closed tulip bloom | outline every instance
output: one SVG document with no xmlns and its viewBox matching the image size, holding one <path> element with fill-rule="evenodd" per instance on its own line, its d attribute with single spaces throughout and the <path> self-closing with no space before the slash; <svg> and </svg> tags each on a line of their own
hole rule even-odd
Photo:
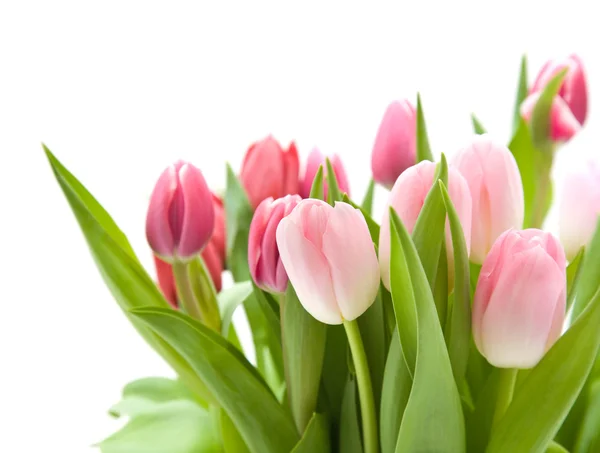
<svg viewBox="0 0 600 453">
<path fill-rule="evenodd" d="M 283 149 L 280 145 L 271 135 L 264 139 L 251 145 L 246 154 L 243 161 L 240 174 L 240 180 L 247 193 L 251 204 L 255 208 L 265 199 L 270 197 L 279 198 L 289 194 L 297 194 L 299 181 L 299 156 L 295 145 L 292 141 L 287 150 Z"/>
<path fill-rule="evenodd" d="M 433 184 L 436 171 L 436 164 L 429 161 L 423 161 L 411 167 L 401 174 L 394 185 L 390 193 L 387 205 L 394 208 L 409 233 L 412 233 L 426 197 Z M 465 237 L 468 251 L 470 247 L 471 227 L 471 196 L 466 182 L 459 172 L 450 167 L 448 171 L 448 189 L 450 197 L 459 217 Z M 390 238 L 389 209 L 385 209 L 380 231 L 379 246 L 379 260 L 383 284 L 389 291 L 390 287 Z M 448 225 L 446 225 L 446 243 L 448 250 L 448 258 L 452 261 L 452 242 Z"/>
<path fill-rule="evenodd" d="M 563 99 L 558 96 L 553 99 L 553 101 L 550 112 L 550 137 L 553 142 L 565 142 L 569 140 L 581 129 L 581 125 L 577 120 Z M 525 121 L 530 121 L 534 109 L 540 95 L 539 91 L 528 96 L 521 105 L 520 112 Z"/>
<path fill-rule="evenodd" d="M 494 366 L 504 368 L 519 368 L 524 369 L 534 367 L 560 336 L 565 315 L 566 299 L 566 265 L 564 252 L 558 240 L 550 234 L 536 229 L 506 231 L 497 239 L 483 264 L 474 296 L 472 324 L 475 344 L 481 353 Z"/>
<path fill-rule="evenodd" d="M 600 166 L 595 162 L 589 162 L 584 168 L 574 170 L 566 176 L 562 190 L 559 211 L 559 227 L 560 239 L 568 259 L 573 259 L 581 248 L 588 244 L 592 237 L 595 230 L 600 212 Z"/>
<path fill-rule="evenodd" d="M 316 148 L 314 148 L 308 156 L 305 172 L 300 185 L 300 195 L 304 198 L 308 198 L 310 193 L 315 176 L 320 166 L 323 165 L 323 174 L 326 178 L 327 173 L 326 162 L 327 157 Z M 338 155 L 334 154 L 330 159 L 338 184 L 339 188 L 341 192 L 350 195 L 350 189 L 348 179 L 342 162 Z M 325 178 L 323 187 L 324 189 L 324 197 L 327 198 L 328 189 L 326 180 Z"/>
<path fill-rule="evenodd" d="M 583 125 L 587 116 L 588 92 L 586 78 L 582 60 L 579 56 L 573 54 L 568 57 L 563 59 L 549 61 L 545 63 L 532 86 L 530 92 L 533 93 L 542 91 L 551 79 L 562 70 L 567 68 L 567 72 L 558 93 L 558 95 L 564 102 L 580 125 Z"/>
<path fill-rule="evenodd" d="M 393 102 L 388 106 L 378 130 L 373 148 L 371 164 L 373 179 L 384 186 L 391 188 L 400 174 L 416 163 L 416 112 L 414 106 L 407 100 Z"/>
<path fill-rule="evenodd" d="M 213 198 L 214 216 L 214 227 L 212 236 L 209 242 L 213 243 L 215 248 L 222 263 L 224 264 L 226 251 L 225 250 L 225 213 L 223 203 L 219 197 L 213 193 L 212 200 Z"/>
<path fill-rule="evenodd" d="M 497 238 L 505 231 L 511 228 L 522 228 L 524 216 L 524 200 L 523 189 L 520 174 L 515 160 L 510 151 L 503 145 L 491 139 L 488 134 L 474 136 L 469 145 L 462 149 L 453 157 L 452 164 L 464 177 L 469 187 L 472 199 L 471 250 L 470 260 L 478 264 L 482 263 Z"/>
<path fill-rule="evenodd" d="M 281 260 L 276 238 L 277 227 L 282 219 L 290 213 L 301 200 L 300 195 L 289 195 L 276 200 L 269 198 L 262 201 L 255 211 L 250 227 L 249 236 L 248 257 L 250 272 L 253 279 L 257 286 L 274 293 L 284 293 L 287 287 L 288 279 L 285 269 Z"/>
<path fill-rule="evenodd" d="M 380 278 L 376 252 L 365 219 L 360 211 L 343 202 L 335 202 L 335 208 L 320 200 L 307 199 L 300 202 L 292 212 L 280 221 L 276 235 L 281 260 L 302 305 L 316 319 L 327 324 L 341 324 L 344 320 L 349 321 L 354 320 L 369 308 L 377 295 Z"/>
<path fill-rule="evenodd" d="M 211 193 L 200 170 L 191 164 L 182 161 L 178 161 L 166 169 L 161 175 L 152 193 L 146 221 L 146 234 L 148 242 L 155 254 L 165 260 L 187 260 L 200 252 L 212 236 L 214 225 L 214 211 Z"/>
</svg>

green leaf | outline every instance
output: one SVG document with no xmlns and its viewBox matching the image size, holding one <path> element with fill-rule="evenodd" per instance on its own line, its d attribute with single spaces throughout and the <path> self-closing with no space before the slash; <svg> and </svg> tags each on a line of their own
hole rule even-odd
<svg viewBox="0 0 600 453">
<path fill-rule="evenodd" d="M 420 94 L 417 94 L 417 102 L 416 117 L 417 115 L 416 131 L 417 149 L 416 151 L 417 163 L 425 160 L 434 161 L 430 147 L 423 110 L 421 101 Z"/>
<path fill-rule="evenodd" d="M 528 228 L 532 224 L 537 183 L 538 179 L 538 169 L 543 158 L 540 151 L 534 146 L 529 128 L 523 119 L 521 118 L 517 129 L 509 145 L 508 146 L 514 157 L 518 166 L 523 186 L 524 202 L 524 228 Z"/>
<path fill-rule="evenodd" d="M 547 453 L 569 453 L 568 450 L 559 444 L 555 442 L 550 442 L 550 443 L 545 451 Z"/>
<path fill-rule="evenodd" d="M 600 346 L 600 336 L 597 331 L 600 320 L 600 292 L 596 292 L 587 308 L 563 336 L 559 339 L 538 364 L 529 373 L 522 384 L 516 389 L 513 399 L 505 414 L 493 432 L 486 453 L 502 452 L 543 452 L 557 432 L 581 390 L 592 367 Z"/>
<path fill-rule="evenodd" d="M 461 452 L 465 450 L 464 422 L 460 397 L 453 377 L 451 364 L 446 347 L 443 334 L 437 315 L 433 298 L 426 275 L 413 242 L 397 214 L 391 210 L 391 227 L 392 244 L 400 242 L 400 246 L 392 248 L 391 261 L 398 261 L 403 257 L 406 265 L 402 270 L 406 275 L 400 279 L 408 286 L 406 293 L 411 293 L 416 307 L 417 331 L 417 351 L 412 390 L 403 416 L 396 448 L 397 452 L 412 451 Z M 398 273 L 393 273 L 392 288 L 399 277 Z M 399 332 L 402 326 L 399 322 L 398 326 Z"/>
<path fill-rule="evenodd" d="M 343 325 L 326 325 L 326 343 L 323 363 L 321 393 L 319 399 L 319 406 L 325 407 L 331 418 L 332 422 L 332 432 L 338 432 L 344 390 L 349 374 L 347 357 L 349 356 L 349 350 L 347 338 Z"/>
<path fill-rule="evenodd" d="M 584 311 L 585 307 L 589 304 L 597 289 L 600 281 L 600 219 L 599 219 L 592 239 L 586 249 L 584 259 L 581 265 L 580 275 L 578 279 L 577 285 L 573 288 L 575 300 L 573 306 L 572 319 L 575 320 Z"/>
<path fill-rule="evenodd" d="M 328 429 L 327 418 L 322 414 L 315 413 L 310 420 L 302 437 L 291 453 L 328 453 L 331 451 L 329 431 Z"/>
<path fill-rule="evenodd" d="M 339 433 L 340 437 L 339 442 L 340 447 L 339 451 L 346 453 L 363 453 L 362 442 L 360 433 L 361 433 L 359 422 L 356 395 L 356 382 L 354 378 L 350 378 L 347 382 L 345 386 L 343 401 L 342 405 L 340 429 Z"/>
<path fill-rule="evenodd" d="M 342 195 L 340 191 L 335 172 L 330 160 L 327 157 L 326 161 L 326 165 L 327 169 L 326 174 L 328 191 L 327 196 L 327 202 L 332 205 L 337 201 L 342 201 Z"/>
<path fill-rule="evenodd" d="M 227 338 L 232 321 L 233 315 L 235 311 L 252 294 L 254 289 L 252 283 L 249 281 L 239 283 L 235 283 L 232 287 L 222 290 L 218 295 L 218 302 L 222 321 L 221 330 L 223 336 Z"/>
<path fill-rule="evenodd" d="M 323 200 L 324 196 L 324 184 L 323 171 L 323 167 L 321 164 L 318 169 L 312 184 L 310 193 L 309 198 L 313 198 Z"/>
<path fill-rule="evenodd" d="M 262 378 L 237 349 L 219 335 L 184 314 L 169 310 L 154 308 L 135 309 L 132 314 L 144 322 L 181 354 L 186 358 L 214 395 L 218 403 L 232 420 L 250 451 L 254 453 L 275 453 L 291 450 L 299 438 L 293 423 L 286 411 L 277 401 Z"/>
<path fill-rule="evenodd" d="M 484 452 L 489 440 L 497 401 L 497 397 L 500 386 L 500 369 L 493 368 L 479 394 L 473 412 L 467 414 L 466 420 L 467 436 L 467 451 L 472 452 Z"/>
<path fill-rule="evenodd" d="M 355 208 L 360 210 L 364 217 L 368 227 L 372 240 L 376 246 L 378 244 L 380 231 L 380 227 L 366 210 L 365 210 L 348 198 L 347 194 L 343 194 L 342 201 L 349 204 Z"/>
<path fill-rule="evenodd" d="M 222 442 L 223 442 L 223 449 L 225 453 L 250 453 L 245 443 L 231 419 L 223 409 L 219 409 L 219 418 Z"/>
<path fill-rule="evenodd" d="M 95 262 L 108 288 L 120 307 L 136 329 L 142 336 L 173 368 L 191 389 L 207 402 L 212 398 L 205 387 L 182 357 L 167 344 L 129 314 L 130 309 L 143 306 L 150 306 L 168 308 L 168 304 L 135 255 L 127 239 L 109 215 L 86 189 L 56 158 L 46 146 L 43 147 L 57 181 L 61 188 L 81 228 Z"/>
<path fill-rule="evenodd" d="M 513 134 L 519 129 L 522 118 L 521 116 L 520 109 L 521 105 L 526 98 L 528 94 L 528 83 L 527 58 L 524 54 L 521 59 L 520 72 L 518 85 L 514 109 L 513 120 Z"/>
<path fill-rule="evenodd" d="M 475 114 L 471 114 L 471 118 L 473 129 L 475 133 L 476 134 L 481 135 L 486 133 L 486 130 L 480 121 L 476 116 Z"/>
<path fill-rule="evenodd" d="M 395 331 L 391 341 L 385 368 L 382 393 L 380 416 L 380 440 L 382 453 L 393 453 L 396 449 L 396 445 L 404 411 L 408 401 L 411 389 L 412 383 L 411 377 L 403 357 L 398 333 Z"/>
<path fill-rule="evenodd" d="M 370 215 L 372 215 L 373 203 L 374 199 L 375 181 L 371 178 L 368 185 L 365 195 L 361 204 L 361 208 Z"/>
<path fill-rule="evenodd" d="M 291 284 L 289 283 L 282 309 L 283 340 L 285 372 L 289 402 L 298 431 L 303 432 L 316 409 L 324 357 L 326 340 L 327 326 L 314 318 L 303 308 Z"/>
<path fill-rule="evenodd" d="M 469 266 L 469 259 L 463 231 L 458 215 L 453 205 L 447 190 L 443 182 L 439 180 L 439 186 L 447 212 L 452 238 L 454 258 L 454 301 L 451 314 L 450 329 L 447 333 L 448 343 L 448 351 L 455 379 L 459 386 L 465 376 L 469 354 L 469 350 L 471 335 L 471 303 Z"/>
<path fill-rule="evenodd" d="M 547 84 L 542 91 L 533 109 L 530 121 L 531 134 L 533 142 L 538 149 L 547 149 L 550 144 L 551 146 L 550 126 L 551 110 L 552 104 L 559 91 L 568 69 L 564 68 L 555 75 Z"/>
<path fill-rule="evenodd" d="M 127 416 L 129 421 L 123 428 L 98 444 L 98 446 L 103 453 L 160 453 L 167 451 L 174 453 L 195 453 L 199 451 L 220 451 L 220 439 L 210 413 L 202 407 L 182 383 L 167 378 L 145 378 L 128 384 L 124 389 L 121 401 L 111 408 L 110 413 L 115 417 Z"/>
<path fill-rule="evenodd" d="M 591 387 L 587 396 L 587 409 L 578 433 L 577 441 L 574 449 L 574 453 L 583 453 L 600 451 L 600 381 L 596 381 Z"/>
<path fill-rule="evenodd" d="M 582 267 L 582 263 L 584 258 L 584 250 L 583 247 L 573 259 L 572 259 L 567 267 L 566 273 L 567 277 L 567 306 L 566 311 L 568 312 L 574 300 L 575 293 L 575 289 L 578 282 Z"/>
</svg>

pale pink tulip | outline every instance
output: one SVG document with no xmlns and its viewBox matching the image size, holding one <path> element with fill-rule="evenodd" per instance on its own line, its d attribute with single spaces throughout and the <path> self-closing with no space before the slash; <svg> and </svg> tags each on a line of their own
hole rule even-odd
<svg viewBox="0 0 600 453">
<path fill-rule="evenodd" d="M 550 137 L 553 142 L 565 142 L 571 139 L 581 128 L 581 124 L 579 123 L 566 103 L 561 97 L 556 96 L 553 101 L 550 112 Z M 521 115 L 525 121 L 529 122 L 540 95 L 539 91 L 528 96 L 521 105 L 520 109 Z"/>
<path fill-rule="evenodd" d="M 270 197 L 279 198 L 289 194 L 297 194 L 299 181 L 299 158 L 295 143 L 291 143 L 288 149 L 284 150 L 281 145 L 270 135 L 264 139 L 251 145 L 247 151 L 242 164 L 240 175 L 240 180 L 246 191 L 251 204 L 255 208 L 265 199 Z"/>
<path fill-rule="evenodd" d="M 550 234 L 536 229 L 506 231 L 497 239 L 483 264 L 474 296 L 472 326 L 476 346 L 492 365 L 503 368 L 530 368 L 535 366 L 560 336 L 565 315 L 566 299 L 566 265 L 564 252 L 558 240 Z"/>
<path fill-rule="evenodd" d="M 287 288 L 288 278 L 281 260 L 276 238 L 276 231 L 281 219 L 288 215 L 301 200 L 300 195 L 288 195 L 274 201 L 273 198 L 264 199 L 255 211 L 250 227 L 248 251 L 248 260 L 251 275 L 257 286 L 274 293 L 283 293 Z"/>
<path fill-rule="evenodd" d="M 320 166 L 323 165 L 323 175 L 326 178 L 327 172 L 326 161 L 326 156 L 320 152 L 316 147 L 311 152 L 308 157 L 304 175 L 300 184 L 300 195 L 304 198 L 308 198 L 310 193 L 315 176 Z M 350 189 L 348 179 L 342 162 L 338 155 L 334 154 L 330 159 L 338 184 L 339 188 L 342 193 L 347 193 L 350 197 Z M 327 183 L 325 179 L 323 184 L 324 190 L 324 197 L 327 198 L 328 188 Z"/>
<path fill-rule="evenodd" d="M 214 226 L 214 211 L 211 193 L 200 170 L 188 163 L 179 161 L 166 169 L 161 175 L 152 193 L 148 210 L 146 222 L 146 234 L 148 242 L 155 254 L 165 260 L 182 259 L 188 259 L 199 253 L 211 238 Z"/>
<path fill-rule="evenodd" d="M 600 212 L 600 167 L 597 162 L 589 162 L 585 168 L 575 170 L 569 173 L 564 182 L 559 210 L 559 226 L 560 240 L 564 247 L 568 259 L 573 259 L 581 248 L 588 244 L 595 230 Z"/>
<path fill-rule="evenodd" d="M 371 164 L 373 179 L 384 186 L 391 188 L 400 174 L 416 163 L 416 112 L 414 106 L 407 100 L 392 102 L 388 107 L 379 127 L 373 148 Z"/>
<path fill-rule="evenodd" d="M 300 202 L 292 212 L 279 223 L 276 235 L 281 260 L 302 305 L 316 319 L 327 324 L 341 324 L 344 320 L 351 321 L 358 317 L 370 307 L 377 294 L 380 280 L 376 254 L 365 219 L 360 211 L 343 202 L 335 202 L 335 208 L 320 200 L 307 199 Z"/>
<path fill-rule="evenodd" d="M 433 184 L 436 171 L 436 164 L 429 161 L 422 161 L 403 172 L 398 179 L 391 190 L 381 225 L 379 243 L 379 260 L 382 279 L 384 285 L 389 291 L 390 287 L 390 241 L 389 206 L 394 208 L 409 233 L 412 233 L 426 197 Z M 465 236 L 468 251 L 470 247 L 471 227 L 471 216 L 472 202 L 467 184 L 459 172 L 452 168 L 448 168 L 448 189 L 450 197 L 458 214 Z M 449 252 L 448 257 L 452 264 L 452 242 L 448 225 L 446 225 L 446 243 Z"/>
<path fill-rule="evenodd" d="M 469 145 L 459 151 L 452 159 L 452 164 L 464 177 L 469 187 L 472 199 L 471 249 L 470 260 L 481 265 L 498 236 L 510 228 L 522 228 L 524 216 L 524 200 L 523 189 L 520 174 L 515 160 L 510 151 L 503 145 L 491 139 L 488 134 L 473 136 Z"/>
</svg>

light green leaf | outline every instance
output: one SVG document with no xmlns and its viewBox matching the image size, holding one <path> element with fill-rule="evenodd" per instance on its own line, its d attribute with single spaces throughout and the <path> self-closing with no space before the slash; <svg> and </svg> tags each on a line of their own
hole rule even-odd
<svg viewBox="0 0 600 453">
<path fill-rule="evenodd" d="M 491 453 L 501 452 L 530 453 L 543 452 L 556 434 L 580 392 L 592 367 L 600 345 L 600 336 L 597 331 L 600 320 L 600 292 L 596 292 L 587 308 L 563 336 L 559 339 L 538 364 L 529 373 L 522 384 L 516 389 L 513 399 L 506 413 L 492 433 L 490 443 L 486 452 Z"/>
<path fill-rule="evenodd" d="M 471 114 L 471 118 L 473 129 L 475 133 L 476 134 L 481 135 L 486 133 L 486 130 L 480 121 L 476 116 L 475 114 Z"/>
<path fill-rule="evenodd" d="M 328 453 L 331 451 L 329 430 L 326 415 L 314 413 L 310 420 L 302 437 L 291 453 Z"/>
<path fill-rule="evenodd" d="M 542 91 L 534 107 L 530 120 L 530 124 L 531 134 L 533 142 L 537 148 L 543 150 L 551 146 L 550 126 L 551 110 L 552 104 L 559 91 L 568 69 L 564 68 L 555 75 L 547 84 Z"/>
<path fill-rule="evenodd" d="M 342 195 L 340 191 L 335 172 L 330 160 L 327 157 L 326 161 L 326 165 L 327 169 L 326 174 L 328 191 L 327 192 L 327 202 L 333 206 L 336 201 L 342 201 Z"/>
<path fill-rule="evenodd" d="M 298 440 L 298 435 L 290 416 L 279 403 L 260 376 L 237 349 L 219 335 L 184 314 L 169 310 L 154 308 L 140 308 L 131 313 L 145 323 L 186 358 L 214 395 L 220 407 L 224 409 L 233 422 L 250 451 L 254 453 L 277 453 L 290 450 Z"/>
<path fill-rule="evenodd" d="M 364 217 L 368 227 L 372 240 L 376 246 L 378 245 L 380 230 L 380 226 L 373 219 L 369 213 L 351 200 L 349 198 L 346 194 L 342 194 L 342 201 L 349 204 L 355 208 L 360 210 Z"/>
<path fill-rule="evenodd" d="M 573 306 L 572 319 L 575 320 L 583 312 L 585 308 L 590 302 L 598 287 L 600 280 L 600 219 L 599 219 L 592 239 L 586 249 L 584 259 L 581 265 L 580 275 L 578 279 L 577 285 L 571 290 L 575 292 L 574 296 L 575 300 Z"/>
<path fill-rule="evenodd" d="M 566 271 L 567 279 L 567 306 L 566 311 L 568 312 L 573 302 L 574 302 L 575 290 L 577 284 L 581 273 L 582 265 L 584 258 L 584 249 L 582 248 L 569 264 Z"/>
<path fill-rule="evenodd" d="M 339 435 L 340 435 L 339 444 L 340 448 L 339 451 L 346 453 L 363 453 L 360 427 L 359 422 L 356 395 L 356 382 L 353 377 L 346 382 L 344 393 L 341 414 L 341 419 Z"/>
<path fill-rule="evenodd" d="M 372 215 L 373 203 L 374 199 L 375 181 L 372 179 L 370 179 L 365 195 L 361 204 L 361 208 L 370 215 Z"/>
<path fill-rule="evenodd" d="M 171 365 L 188 387 L 206 401 L 211 401 L 211 395 L 183 358 L 167 344 L 135 319 L 128 314 L 130 309 L 143 306 L 150 306 L 168 308 L 168 304 L 152 280 L 141 265 L 124 235 L 109 215 L 85 188 L 56 158 L 45 145 L 44 150 L 51 166 L 53 172 L 81 228 L 95 262 L 105 283 L 120 307 L 136 329 L 149 344 Z"/>
<path fill-rule="evenodd" d="M 223 409 L 219 409 L 219 420 L 224 453 L 250 453 L 245 443 L 231 419 Z"/>
<path fill-rule="evenodd" d="M 227 338 L 232 321 L 233 315 L 236 309 L 245 302 L 248 297 L 252 294 L 254 289 L 252 284 L 249 280 L 244 282 L 236 283 L 231 287 L 223 290 L 218 294 L 218 301 L 222 322 L 221 330 L 224 337 Z"/>
<path fill-rule="evenodd" d="M 303 432 L 316 409 L 324 357 L 326 340 L 327 326 L 314 318 L 303 308 L 291 284 L 289 283 L 282 309 L 282 320 L 285 372 L 289 402 L 295 423 L 299 432 Z"/>
<path fill-rule="evenodd" d="M 313 198 L 323 200 L 324 196 L 324 184 L 323 171 L 323 167 L 321 164 L 318 169 L 312 184 L 310 193 L 309 198 Z"/>
<path fill-rule="evenodd" d="M 382 453 L 394 453 L 396 449 L 396 445 L 403 414 L 408 401 L 412 384 L 411 377 L 403 357 L 399 337 L 397 331 L 395 331 L 391 341 L 386 363 L 385 368 L 381 401 L 380 420 L 380 440 Z"/>
<path fill-rule="evenodd" d="M 417 94 L 417 103 L 416 114 L 417 118 L 416 127 L 417 150 L 416 151 L 417 163 L 425 160 L 434 161 L 430 147 L 429 142 L 421 99 L 419 94 Z"/>
<path fill-rule="evenodd" d="M 600 380 L 591 384 L 586 400 L 588 406 L 581 424 L 574 449 L 574 453 L 584 453 L 600 451 Z"/>
<path fill-rule="evenodd" d="M 428 281 L 414 244 L 397 214 L 391 210 L 391 229 L 392 243 L 400 242 L 400 247 L 392 248 L 392 261 L 398 261 L 403 257 L 407 267 L 401 270 L 407 274 L 400 280 L 409 286 L 406 292 L 411 294 L 416 306 L 417 332 L 417 350 L 413 384 L 400 429 L 396 451 L 429 451 L 458 453 L 465 451 L 464 422 L 460 397 L 453 377 L 451 364 Z M 399 273 L 393 273 L 392 289 Z M 400 322 L 397 329 L 401 329 Z"/>
<path fill-rule="evenodd" d="M 546 453 L 569 453 L 569 451 L 559 444 L 555 442 L 550 442 L 545 452 Z"/>
<path fill-rule="evenodd" d="M 521 59 L 520 72 L 518 85 L 514 109 L 513 120 L 513 133 L 516 133 L 520 126 L 521 120 L 521 116 L 520 109 L 521 105 L 526 98 L 528 94 L 528 83 L 527 58 L 524 54 Z"/>
</svg>

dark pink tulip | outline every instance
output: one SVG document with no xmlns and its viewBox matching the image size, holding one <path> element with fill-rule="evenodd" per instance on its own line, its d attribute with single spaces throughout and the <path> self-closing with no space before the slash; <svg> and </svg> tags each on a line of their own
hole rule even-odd
<svg viewBox="0 0 600 453">
<path fill-rule="evenodd" d="M 286 272 L 281 261 L 276 239 L 276 231 L 280 221 L 291 212 L 301 199 L 300 195 L 288 195 L 275 201 L 271 198 L 263 200 L 254 213 L 250 228 L 249 237 L 248 257 L 250 270 L 254 282 L 260 287 L 271 292 L 282 293 L 286 290 L 288 279 Z"/>
<path fill-rule="evenodd" d="M 213 193 L 212 200 L 213 198 L 214 216 L 214 228 L 210 243 L 214 244 L 221 262 L 225 263 L 225 227 L 225 215 L 223 203 L 219 197 Z"/>
<path fill-rule="evenodd" d="M 308 198 L 310 193 L 315 176 L 320 166 L 323 165 L 324 177 L 327 174 L 326 163 L 327 156 L 323 154 L 315 147 L 311 152 L 308 157 L 304 176 L 300 184 L 300 195 L 304 198 Z M 338 184 L 339 188 L 342 193 L 347 193 L 350 197 L 350 189 L 348 179 L 342 162 L 338 155 L 334 154 L 330 159 Z M 325 178 L 324 187 L 324 197 L 327 198 L 327 184 Z"/>
<path fill-rule="evenodd" d="M 251 145 L 246 154 L 241 167 L 240 180 L 246 191 L 251 204 L 255 208 L 265 199 L 270 197 L 279 198 L 289 194 L 297 194 L 299 181 L 299 158 L 295 143 L 291 143 L 286 151 L 281 146 L 271 135 L 264 139 Z"/>
<path fill-rule="evenodd" d="M 373 148 L 371 164 L 373 179 L 381 185 L 391 188 L 400 174 L 416 163 L 416 114 L 415 107 L 407 100 L 392 102 L 387 109 L 379 127 Z"/>
<path fill-rule="evenodd" d="M 161 175 L 152 193 L 146 220 L 146 234 L 148 242 L 155 254 L 166 260 L 181 259 L 188 259 L 201 252 L 211 237 L 214 226 L 214 211 L 211 193 L 200 170 L 191 164 L 182 161 L 178 161 L 166 169 Z"/>
</svg>

